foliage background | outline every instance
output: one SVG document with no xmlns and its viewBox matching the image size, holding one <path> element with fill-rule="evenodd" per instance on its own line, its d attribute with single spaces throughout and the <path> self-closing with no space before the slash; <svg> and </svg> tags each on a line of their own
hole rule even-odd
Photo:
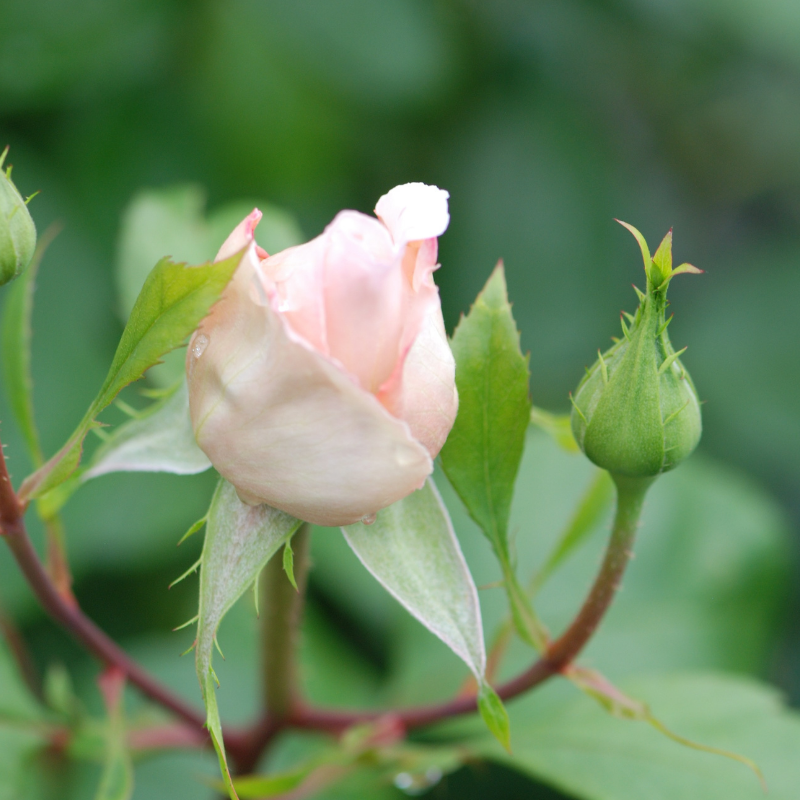
<svg viewBox="0 0 800 800">
<path fill-rule="evenodd" d="M 800 7 L 788 0 L 491 0 L 272 0 L 72 0 L 4 3 L 0 25 L 0 144 L 9 143 L 21 192 L 42 191 L 30 206 L 41 232 L 55 219 L 66 225 L 40 269 L 34 323 L 35 398 L 47 453 L 62 444 L 101 383 L 120 331 L 113 275 L 121 213 L 138 189 L 190 182 L 206 187 L 210 209 L 244 197 L 275 204 L 295 214 L 306 236 L 315 236 L 341 207 L 370 211 L 379 196 L 394 184 L 420 179 L 450 190 L 452 223 L 440 246 L 438 281 L 450 330 L 484 282 L 497 258 L 503 257 L 524 349 L 531 352 L 533 402 L 556 411 L 568 410 L 567 393 L 618 326 L 619 309 L 633 310 L 641 264 L 631 237 L 611 221 L 615 216 L 637 225 L 654 244 L 674 224 L 676 257 L 706 269 L 704 277 L 680 277 L 670 290 L 677 317 L 671 332 L 706 402 L 703 453 L 741 469 L 776 498 L 795 533 L 784 561 L 796 564 L 800 502 L 800 373 L 797 354 L 800 241 Z M 163 591 L 192 555 L 174 550 L 173 542 L 207 504 L 210 477 L 112 476 L 87 487 L 67 509 L 69 546 L 77 577 L 76 591 L 90 615 L 121 640 L 170 654 L 181 649 L 165 632 L 192 613 L 194 584 Z M 742 668 L 767 675 L 796 700 L 800 695 L 796 570 L 788 592 L 782 575 L 754 584 L 777 631 Z M 387 603 L 360 614 L 328 584 L 323 569 L 312 588 L 312 614 L 334 626 L 352 658 L 380 674 L 390 661 L 390 637 L 377 635 L 393 612 Z M 39 614 L 5 554 L 0 552 L 2 600 L 21 622 L 42 665 L 55 652 L 75 670 L 91 674 L 83 655 Z M 29 470 L 3 398 L 0 413 L 12 471 L 18 480 Z M 455 776 L 452 790 L 463 793 L 483 779 Z M 190 664 L 169 666 L 193 681 Z M 521 778 L 507 776 L 509 797 Z"/>
</svg>

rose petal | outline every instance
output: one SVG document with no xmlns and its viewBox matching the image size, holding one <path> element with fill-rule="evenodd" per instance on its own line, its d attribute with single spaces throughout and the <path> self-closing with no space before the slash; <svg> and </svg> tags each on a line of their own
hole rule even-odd
<svg viewBox="0 0 800 800">
<path fill-rule="evenodd" d="M 324 291 L 324 272 L 322 258 L 325 245 L 323 237 L 318 237 L 308 243 L 289 248 L 261 262 L 260 268 L 268 286 L 273 287 L 278 303 L 277 307 L 292 329 L 322 354 L 330 354 L 326 328 L 326 315 Z"/>
<path fill-rule="evenodd" d="M 409 425 L 413 437 L 425 446 L 433 459 L 440 451 L 454 423 L 458 408 L 458 395 L 455 385 L 455 361 L 446 336 L 440 307 L 438 303 L 427 314 L 420 331 L 405 360 L 402 375 L 402 394 L 403 398 L 402 417 Z"/>
<path fill-rule="evenodd" d="M 217 254 L 214 261 L 220 261 L 225 259 L 240 251 L 254 240 L 254 233 L 256 228 L 262 217 L 262 213 L 257 207 L 241 222 L 240 222 L 224 242 Z"/>
<path fill-rule="evenodd" d="M 205 336 L 204 348 L 190 347 L 187 360 L 193 426 L 199 444 L 220 473 L 232 483 L 245 502 L 266 503 L 306 521 L 327 526 L 351 524 L 399 500 L 423 484 L 433 465 L 426 449 L 412 437 L 407 424 L 391 416 L 372 395 L 360 388 L 344 371 L 296 336 L 272 306 L 259 282 L 257 257 L 251 248 L 222 297 L 198 329 L 195 340 Z"/>
<path fill-rule="evenodd" d="M 449 222 L 448 201 L 449 193 L 436 187 L 420 183 L 408 183 L 394 188 L 380 198 L 375 208 L 375 212 L 388 229 L 396 245 L 438 237 L 447 229 Z"/>
<path fill-rule="evenodd" d="M 358 378 L 363 388 L 373 393 L 390 377 L 403 351 L 404 340 L 415 336 L 423 316 L 415 311 L 415 300 L 400 267 L 403 250 L 395 248 L 385 227 L 377 219 L 352 211 L 339 213 L 325 231 L 324 275 L 325 313 L 329 353 Z"/>
</svg>

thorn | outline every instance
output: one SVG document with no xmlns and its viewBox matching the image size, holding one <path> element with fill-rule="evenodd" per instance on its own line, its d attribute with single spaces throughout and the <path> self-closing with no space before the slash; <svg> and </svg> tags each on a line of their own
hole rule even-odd
<svg viewBox="0 0 800 800">
<path fill-rule="evenodd" d="M 197 644 L 197 640 L 195 639 L 189 647 L 179 655 L 182 657 L 186 655 L 193 650 L 194 650 Z"/>
<path fill-rule="evenodd" d="M 622 311 L 622 313 L 625 318 L 633 325 L 636 321 L 636 317 L 633 315 L 627 312 Z"/>
<path fill-rule="evenodd" d="M 622 312 L 620 320 L 624 336 L 626 340 L 630 341 L 629 330 L 624 317 L 624 312 Z"/>
<path fill-rule="evenodd" d="M 667 357 L 661 365 L 658 370 L 658 375 L 662 375 L 689 347 L 684 347 L 683 349 L 674 353 Z"/>
<path fill-rule="evenodd" d="M 637 286 L 632 284 L 633 288 L 636 293 L 638 298 L 642 303 L 646 300 L 646 296 L 645 293 L 640 290 Z"/>
<path fill-rule="evenodd" d="M 198 569 L 201 565 L 203 556 L 201 555 L 193 565 L 185 572 L 179 577 L 169 584 L 168 589 L 171 589 L 175 585 L 183 580 Z"/>
<path fill-rule="evenodd" d="M 674 314 L 667 319 L 665 321 L 660 327 L 657 332 L 657 337 L 660 337 L 664 333 L 671 322 L 674 316 Z"/>
<path fill-rule="evenodd" d="M 201 518 L 194 523 L 186 532 L 177 543 L 177 546 L 179 546 L 187 539 L 192 535 L 201 529 L 206 522 L 208 518 L 208 514 L 207 514 Z"/>
<path fill-rule="evenodd" d="M 588 426 L 588 421 L 581 410 L 576 403 L 571 392 L 570 391 L 569 396 L 572 405 L 575 410 L 584 422 Z"/>
<path fill-rule="evenodd" d="M 199 613 L 192 618 L 186 622 L 172 629 L 174 633 L 183 629 L 196 622 L 199 618 Z"/>
<path fill-rule="evenodd" d="M 689 404 L 691 400 L 687 400 L 685 404 L 679 409 L 671 414 L 663 421 L 662 426 L 664 427 L 676 418 Z M 667 449 L 672 449 L 671 447 Z"/>
<path fill-rule="evenodd" d="M 601 351 L 598 348 L 598 356 L 601 368 L 601 372 L 603 380 L 604 385 L 608 385 L 608 371 L 607 366 L 603 358 Z"/>
<path fill-rule="evenodd" d="M 213 641 L 216 648 L 223 660 L 226 660 L 224 655 L 219 644 L 216 633 L 213 638 Z M 217 682 L 219 686 L 219 682 L 217 681 Z"/>
<path fill-rule="evenodd" d="M 5 161 L 10 149 L 10 145 L 6 145 L 6 146 L 0 155 L 0 169 L 2 169 L 2 167 Z"/>
</svg>

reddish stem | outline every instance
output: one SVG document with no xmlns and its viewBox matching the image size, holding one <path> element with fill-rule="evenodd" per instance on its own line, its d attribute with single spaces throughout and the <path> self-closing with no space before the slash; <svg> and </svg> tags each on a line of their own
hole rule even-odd
<svg viewBox="0 0 800 800">
<path fill-rule="evenodd" d="M 653 479 L 635 479 L 615 478 L 618 492 L 617 510 L 612 533 L 601 568 L 578 614 L 565 632 L 548 646 L 546 653 L 527 670 L 495 688 L 502 700 L 510 700 L 528 691 L 569 667 L 593 635 L 612 602 L 632 553 L 631 548 L 635 537 L 644 497 Z M 351 725 L 376 719 L 389 714 L 410 730 L 477 710 L 476 697 L 461 696 L 438 705 L 426 706 L 397 711 L 356 713 L 301 707 L 296 708 L 289 722 L 296 727 L 340 732 Z"/>
<path fill-rule="evenodd" d="M 27 533 L 23 517 L 24 509 L 12 488 L 2 450 L 0 445 L 0 531 L 32 590 L 47 613 L 74 635 L 88 650 L 106 665 L 117 667 L 146 695 L 194 727 L 203 729 L 204 717 L 181 699 L 174 695 L 134 661 L 112 640 L 90 620 L 85 616 L 78 606 L 67 602 L 55 586 L 50 576 L 45 569 Z"/>
<path fill-rule="evenodd" d="M 174 695 L 134 661 L 112 640 L 59 592 L 41 562 L 28 536 L 23 519 L 24 509 L 12 487 L 0 445 L 0 530 L 27 580 L 45 610 L 75 636 L 86 648 L 106 665 L 116 667 L 144 694 L 188 724 L 188 729 L 175 728 L 163 739 L 154 731 L 144 740 L 160 745 L 196 746 L 201 739 L 208 744 L 203 715 Z M 612 602 L 629 559 L 645 493 L 652 481 L 616 479 L 618 493 L 617 511 L 612 535 L 599 573 L 581 609 L 565 633 L 549 645 L 545 654 L 523 673 L 495 688 L 502 700 L 510 700 L 528 691 L 569 667 L 594 633 Z M 248 731 L 225 731 L 225 741 L 228 752 L 241 771 L 252 769 L 275 735 L 287 728 L 322 730 L 337 734 L 354 724 L 387 718 L 407 731 L 477 710 L 475 696 L 461 696 L 444 703 L 395 711 L 355 712 L 313 708 L 294 700 L 279 721 L 266 715 Z"/>
</svg>

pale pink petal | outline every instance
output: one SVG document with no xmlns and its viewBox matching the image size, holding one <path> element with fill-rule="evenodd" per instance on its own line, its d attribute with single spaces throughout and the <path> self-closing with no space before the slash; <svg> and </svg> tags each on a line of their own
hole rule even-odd
<svg viewBox="0 0 800 800">
<path fill-rule="evenodd" d="M 320 352 L 326 355 L 330 353 L 327 337 L 324 286 L 324 272 L 323 257 L 325 244 L 324 235 L 305 244 L 289 248 L 261 262 L 260 269 L 268 287 L 272 287 L 277 299 L 277 309 L 285 318 L 293 330 Z"/>
<path fill-rule="evenodd" d="M 405 329 L 409 322 L 407 281 L 400 267 L 402 251 L 395 248 L 384 226 L 377 219 L 352 211 L 339 213 L 325 231 L 324 276 L 325 314 L 329 353 L 357 378 L 364 389 L 373 393 L 390 377 L 401 354 Z"/>
<path fill-rule="evenodd" d="M 260 282 L 257 257 L 251 248 L 222 297 L 196 332 L 187 357 L 191 415 L 198 443 L 220 473 L 233 484 L 245 502 L 266 503 L 311 523 L 330 526 L 349 524 L 369 516 L 420 487 L 433 466 L 426 449 L 413 438 L 406 423 L 391 416 L 371 394 L 358 387 L 347 374 L 296 336 L 272 306 Z"/>
<path fill-rule="evenodd" d="M 214 261 L 221 261 L 242 250 L 254 240 L 254 233 L 256 228 L 262 217 L 262 213 L 257 207 L 241 222 L 240 222 L 224 242 L 217 254 Z"/>
<path fill-rule="evenodd" d="M 409 242 L 435 238 L 444 233 L 449 223 L 448 203 L 449 193 L 436 187 L 420 183 L 408 183 L 394 188 L 380 198 L 375 208 L 375 213 L 387 227 L 395 243 L 399 245 Z"/>
<path fill-rule="evenodd" d="M 444 443 L 455 420 L 458 408 L 458 395 L 455 386 L 455 361 L 446 336 L 439 303 L 428 312 L 421 329 L 405 360 L 401 381 L 403 398 L 402 417 L 408 424 L 415 439 L 422 443 L 433 458 L 437 455 Z"/>
</svg>

